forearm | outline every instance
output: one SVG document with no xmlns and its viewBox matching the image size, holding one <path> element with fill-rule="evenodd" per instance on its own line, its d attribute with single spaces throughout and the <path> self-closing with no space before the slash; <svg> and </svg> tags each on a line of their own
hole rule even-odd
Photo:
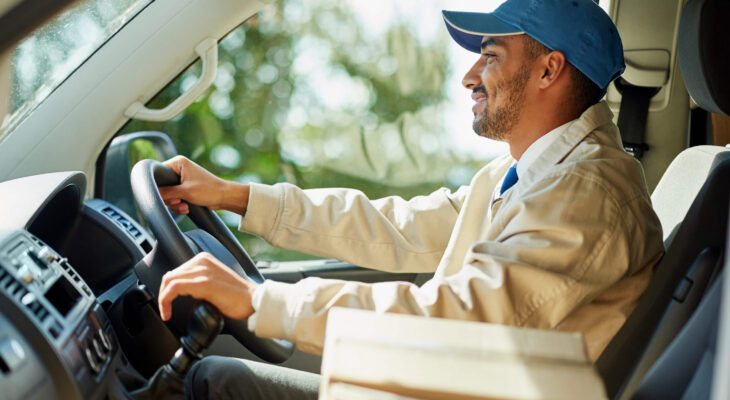
<svg viewBox="0 0 730 400">
<path fill-rule="evenodd" d="M 394 197 L 371 201 L 361 192 L 349 189 L 328 189 L 302 190 L 291 185 L 252 185 L 249 208 L 241 223 L 241 229 L 261 236 L 275 246 L 293 249 L 315 255 L 340 259 L 359 265 L 391 271 L 433 271 L 443 253 L 458 213 L 446 190 L 407 201 Z"/>
</svg>

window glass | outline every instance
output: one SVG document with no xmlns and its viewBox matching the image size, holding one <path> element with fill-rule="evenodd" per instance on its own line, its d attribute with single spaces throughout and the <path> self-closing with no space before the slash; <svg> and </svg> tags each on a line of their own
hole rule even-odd
<svg viewBox="0 0 730 400">
<path fill-rule="evenodd" d="M 96 50 L 146 5 L 152 0 L 87 0 L 78 3 L 72 8 L 60 14 L 20 43 L 11 56 L 11 71 L 12 87 L 8 115 L 0 131 L 0 137 L 10 131 L 40 103 Z"/>
<path fill-rule="evenodd" d="M 479 57 L 455 45 L 444 26 L 440 10 L 492 11 L 502 1 L 404 0 L 315 0 L 305 1 L 285 0 L 268 6 L 220 42 L 218 71 L 213 87 L 173 120 L 165 122 L 131 121 L 121 133 L 155 129 L 169 134 L 180 152 L 221 177 L 242 182 L 289 182 L 304 188 L 325 187 L 348 187 L 360 189 L 373 199 L 394 194 L 409 198 L 445 186 L 453 189 L 466 184 L 482 165 L 508 149 L 504 144 L 478 137 L 472 130 L 471 92 L 461 87 L 461 78 Z M 199 61 L 184 72 L 147 105 L 161 109 L 189 88 L 200 74 Z M 301 260 L 307 256 L 272 248 L 259 238 L 237 232 L 252 255 L 260 260 Z M 223 213 L 224 220 L 235 231 L 239 218 Z"/>
</svg>

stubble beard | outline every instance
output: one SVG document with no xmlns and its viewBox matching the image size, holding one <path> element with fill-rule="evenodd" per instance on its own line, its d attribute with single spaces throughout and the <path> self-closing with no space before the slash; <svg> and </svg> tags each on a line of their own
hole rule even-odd
<svg viewBox="0 0 730 400">
<path fill-rule="evenodd" d="M 478 135 L 492 140 L 505 141 L 509 138 L 515 125 L 519 122 L 520 110 L 524 102 L 525 94 L 525 87 L 529 78 L 530 70 L 529 66 L 523 64 L 509 81 L 502 81 L 497 84 L 496 90 L 503 94 L 508 93 L 507 97 L 504 104 L 496 107 L 492 110 L 488 109 L 485 100 L 485 107 L 481 114 L 475 113 L 473 124 L 473 129 Z M 477 91 L 481 91 L 489 96 L 484 87 L 481 86 L 473 90 Z"/>
</svg>

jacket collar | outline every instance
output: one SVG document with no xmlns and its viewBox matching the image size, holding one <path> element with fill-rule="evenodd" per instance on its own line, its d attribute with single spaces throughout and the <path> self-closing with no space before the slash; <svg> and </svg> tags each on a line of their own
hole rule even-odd
<svg viewBox="0 0 730 400">
<path fill-rule="evenodd" d="M 612 121 L 613 115 L 605 101 L 602 101 L 586 109 L 580 117 L 566 124 L 562 125 L 555 129 L 562 129 L 560 136 L 553 141 L 534 161 L 524 175 L 519 177 L 523 187 L 525 187 L 539 178 L 553 166 L 559 163 L 589 134 L 598 128 L 609 123 L 613 125 Z M 621 143 L 616 129 L 614 133 L 616 143 Z"/>
</svg>

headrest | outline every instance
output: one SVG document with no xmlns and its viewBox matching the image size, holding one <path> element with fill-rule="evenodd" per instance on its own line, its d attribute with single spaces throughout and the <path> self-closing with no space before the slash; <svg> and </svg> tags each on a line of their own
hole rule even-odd
<svg viewBox="0 0 730 400">
<path fill-rule="evenodd" d="M 689 0 L 683 8 L 679 28 L 678 47 L 680 66 L 685 83 L 690 95 L 699 106 L 711 112 L 726 114 L 730 114 L 730 0 Z"/>
</svg>

